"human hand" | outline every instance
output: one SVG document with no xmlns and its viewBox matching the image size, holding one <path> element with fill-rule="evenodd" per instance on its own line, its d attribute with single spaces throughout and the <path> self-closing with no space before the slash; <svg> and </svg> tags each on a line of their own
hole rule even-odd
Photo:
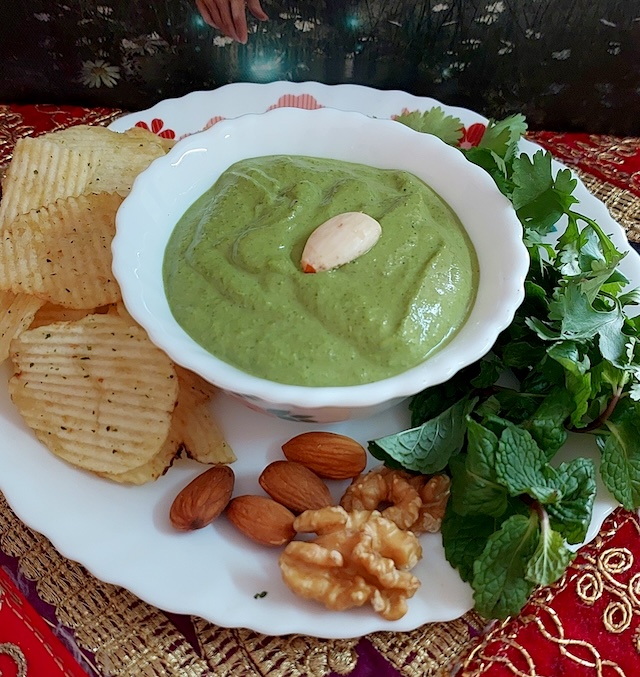
<svg viewBox="0 0 640 677">
<path fill-rule="evenodd" d="M 204 21 L 211 26 L 218 29 L 225 35 L 245 45 L 248 38 L 248 33 L 245 6 L 255 18 L 261 21 L 267 21 L 268 17 L 261 7 L 260 0 L 224 0 L 196 0 L 196 5 Z"/>
</svg>

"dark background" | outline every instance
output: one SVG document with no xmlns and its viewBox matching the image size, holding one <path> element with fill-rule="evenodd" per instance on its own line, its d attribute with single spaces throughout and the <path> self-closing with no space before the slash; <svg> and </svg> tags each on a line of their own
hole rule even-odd
<svg viewBox="0 0 640 677">
<path fill-rule="evenodd" d="M 60 103 L 120 107 L 132 110 L 145 108 L 162 99 L 238 81 L 313 80 L 328 83 L 356 83 L 384 89 L 402 89 L 417 95 L 429 95 L 447 104 L 464 106 L 498 119 L 514 112 L 524 112 L 532 129 L 592 132 L 640 136 L 640 0 L 372 0 L 262 1 L 270 22 L 250 22 L 249 43 L 242 47 L 205 25 L 191 0 L 158 0 L 154 3 L 131 0 L 36 0 L 20 3 L 14 0 L 0 0 L 0 101 L 7 103 Z"/>
</svg>

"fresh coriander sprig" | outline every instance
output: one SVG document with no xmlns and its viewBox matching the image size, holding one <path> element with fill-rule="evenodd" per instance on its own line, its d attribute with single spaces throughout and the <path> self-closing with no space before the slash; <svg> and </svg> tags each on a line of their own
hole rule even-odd
<svg viewBox="0 0 640 677">
<path fill-rule="evenodd" d="M 571 432 L 593 434 L 601 454 L 600 472 L 604 483 L 626 509 L 640 507 L 640 321 L 627 312 L 640 301 L 637 290 L 627 291 L 628 281 L 618 267 L 624 256 L 595 220 L 577 211 L 576 180 L 568 168 L 553 173 L 551 154 L 539 150 L 530 157 L 518 152 L 518 143 L 527 126 L 523 117 L 517 114 L 499 122 L 490 121 L 478 146 L 461 150 L 467 158 L 490 173 L 499 189 L 509 198 L 524 228 L 524 241 L 532 259 L 525 285 L 525 298 L 511 325 L 501 334 L 489 355 L 444 383 L 418 394 L 411 400 L 412 429 L 369 442 L 369 452 L 389 465 L 420 473 L 447 472 L 452 476 L 452 491 L 442 528 L 446 557 L 474 589 L 476 610 L 487 616 L 502 617 L 519 612 L 535 586 L 549 584 L 560 577 L 574 557 L 567 545 L 583 542 L 590 521 L 596 489 L 595 469 L 591 460 L 580 458 L 560 465 L 551 463 Z M 425 114 L 411 113 L 398 119 L 419 131 L 434 133 L 455 147 L 462 137 L 462 122 L 439 109 Z"/>
</svg>

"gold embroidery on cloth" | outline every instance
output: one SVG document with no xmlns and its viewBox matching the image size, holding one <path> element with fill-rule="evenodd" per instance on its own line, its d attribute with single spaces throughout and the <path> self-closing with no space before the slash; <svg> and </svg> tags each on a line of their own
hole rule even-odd
<svg viewBox="0 0 640 677">
<path fill-rule="evenodd" d="M 9 164 L 16 141 L 21 137 L 34 135 L 37 131 L 32 125 L 25 123 L 23 116 L 19 112 L 13 111 L 9 105 L 0 104 L 0 169 L 4 166 Z M 96 124 L 107 125 L 124 114 L 121 109 L 104 110 L 96 110 L 86 109 L 83 117 L 70 120 L 68 114 L 64 114 L 61 122 L 55 118 L 55 108 L 50 105 L 44 106 L 35 105 L 35 109 L 46 109 L 46 113 L 54 123 L 49 131 L 55 131 L 68 127 L 72 124 Z"/>
<path fill-rule="evenodd" d="M 429 623 L 413 631 L 400 634 L 392 632 L 382 632 L 374 633 L 368 637 L 374 646 L 401 674 L 410 677 L 417 675 L 424 677 L 434 677 L 440 674 L 444 668 L 456 659 L 466 648 L 471 639 L 470 628 L 477 630 L 485 626 L 486 622 L 473 612 L 469 612 L 459 619 L 445 623 Z"/>
<path fill-rule="evenodd" d="M 531 132 L 526 135 L 535 142 L 540 138 L 542 145 L 550 148 L 551 152 L 562 160 L 572 165 L 576 163 L 588 164 L 608 180 L 622 182 L 631 186 L 636 190 L 640 189 L 640 172 L 630 172 L 622 169 L 626 159 L 634 157 L 640 151 L 640 138 L 634 137 L 616 137 L 608 135 L 588 135 L 589 142 L 578 141 L 571 143 L 566 142 L 562 133 L 553 134 L 550 138 L 545 132 L 539 138 L 536 132 Z"/>
<path fill-rule="evenodd" d="M 0 493 L 0 548 L 6 553 L 18 558 L 21 574 L 35 582 L 39 597 L 54 606 L 59 621 L 73 630 L 78 646 L 94 653 L 97 665 L 104 674 L 125 677 L 200 677 L 212 674 L 206 662 L 197 655 L 189 643 L 162 612 L 143 602 L 125 590 L 97 580 L 76 563 L 63 558 L 45 538 L 23 525 L 10 509 L 4 498 Z"/>
<path fill-rule="evenodd" d="M 640 615 L 640 574 L 635 574 L 627 580 L 625 576 L 634 565 L 633 555 L 626 547 L 605 547 L 622 525 L 630 521 L 640 538 L 640 524 L 636 515 L 620 511 L 607 530 L 599 533 L 590 549 L 582 552 L 583 560 L 553 585 L 536 592 L 530 601 L 532 611 L 518 618 L 519 626 L 534 625 L 545 640 L 555 645 L 562 656 L 572 663 L 591 670 L 593 675 L 599 677 L 629 677 L 615 661 L 603 657 L 595 646 L 584 640 L 570 637 L 558 613 L 550 606 L 559 590 L 574 589 L 581 604 L 591 608 L 606 593 L 612 598 L 601 615 L 603 629 L 612 634 L 620 634 L 630 628 L 633 618 Z M 475 645 L 459 667 L 458 677 L 469 677 L 481 674 L 493 664 L 504 664 L 516 677 L 537 677 L 535 658 L 517 640 L 517 633 L 511 621 L 507 620 L 497 624 Z M 640 627 L 629 640 L 640 655 Z"/>
<path fill-rule="evenodd" d="M 38 639 L 42 647 L 60 671 L 60 674 L 70 677 L 70 674 L 60 657 L 57 656 L 53 648 L 41 631 L 35 627 L 28 616 L 24 612 L 24 605 L 21 598 L 11 589 L 5 589 L 0 584 L 0 602 L 5 594 L 11 599 L 11 613 L 18 617 L 24 626 L 28 628 L 34 637 Z M 9 655 L 15 660 L 19 670 L 19 675 L 27 675 L 27 665 L 24 654 L 19 647 L 14 644 L 5 643 L 0 645 L 0 653 L 4 653 Z M 24 665 L 21 663 L 24 659 Z"/>
<path fill-rule="evenodd" d="M 0 643 L 0 654 L 6 655 L 14 661 L 18 671 L 16 677 L 27 677 L 27 663 L 23 652 L 17 645 L 10 643 Z"/>
<path fill-rule="evenodd" d="M 217 677 L 232 677 L 239 675 L 246 677 L 256 677 L 266 675 L 273 677 L 323 677 L 332 672 L 342 675 L 347 675 L 355 669 L 357 661 L 356 646 L 359 639 L 333 640 L 325 640 L 299 635 L 272 637 L 244 629 L 226 629 L 215 626 L 201 619 L 194 618 L 194 624 L 202 650 Z"/>
<path fill-rule="evenodd" d="M 35 129 L 31 126 L 25 124 L 22 115 L 11 110 L 8 105 L 0 105 L 0 169 L 9 164 L 16 141 L 23 136 L 33 135 Z"/>
<path fill-rule="evenodd" d="M 617 221 L 623 227 L 631 241 L 640 243 L 640 199 L 630 191 L 607 184 L 581 170 L 574 170 L 581 178 L 585 185 L 593 195 L 602 201 L 607 207 L 613 219 Z M 575 208 L 579 211 L 579 205 Z"/>
</svg>

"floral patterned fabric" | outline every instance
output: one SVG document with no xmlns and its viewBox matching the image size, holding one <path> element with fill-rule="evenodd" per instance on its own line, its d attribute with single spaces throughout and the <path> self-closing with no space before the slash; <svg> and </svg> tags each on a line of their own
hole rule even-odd
<svg viewBox="0 0 640 677">
<path fill-rule="evenodd" d="M 262 0 L 269 22 L 250 21 L 248 45 L 240 45 L 205 25 L 192 0 L 159 0 L 155 2 L 102 0 L 33 0 L 0 3 L 0 48 L 3 52 L 0 101 L 67 103 L 143 109 L 164 98 L 239 81 L 314 80 L 329 83 L 357 83 L 385 89 L 398 89 L 433 97 L 452 105 L 464 105 L 496 119 L 516 111 L 526 114 L 531 128 L 640 136 L 640 0 L 313 0 Z"/>
</svg>

